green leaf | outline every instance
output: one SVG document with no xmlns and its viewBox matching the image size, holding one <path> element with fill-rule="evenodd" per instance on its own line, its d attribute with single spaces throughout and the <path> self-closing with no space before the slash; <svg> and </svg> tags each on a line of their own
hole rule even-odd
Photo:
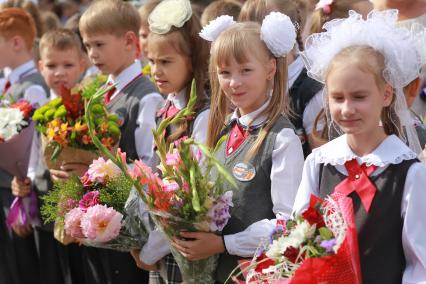
<svg viewBox="0 0 426 284">
<path fill-rule="evenodd" d="M 198 195 L 195 177 L 195 170 L 192 166 L 190 169 L 190 181 L 192 192 L 192 205 L 195 211 L 198 212 L 201 210 L 200 203 Z"/>
<path fill-rule="evenodd" d="M 53 152 L 50 158 L 51 161 L 56 161 L 56 160 L 60 154 L 62 150 L 62 148 L 60 144 L 56 143 L 56 146 L 55 144 Z"/>
<path fill-rule="evenodd" d="M 329 239 L 333 238 L 333 233 L 326 227 L 322 227 L 318 229 L 321 237 L 324 240 L 331 240 Z"/>
</svg>

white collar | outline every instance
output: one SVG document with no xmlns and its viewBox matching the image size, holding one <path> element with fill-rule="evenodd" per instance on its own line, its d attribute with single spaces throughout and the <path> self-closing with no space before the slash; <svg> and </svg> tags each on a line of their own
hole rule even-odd
<svg viewBox="0 0 426 284">
<path fill-rule="evenodd" d="M 288 67 L 288 88 L 291 88 L 294 83 L 302 71 L 304 67 L 304 65 L 303 60 L 301 56 L 297 56 L 297 57 Z"/>
<path fill-rule="evenodd" d="M 180 110 L 186 107 L 187 102 L 186 95 L 186 88 L 184 88 L 184 89 L 176 93 L 172 93 L 168 95 L 167 100 L 172 102 L 175 107 Z"/>
<path fill-rule="evenodd" d="M 26 76 L 33 73 L 37 71 L 37 70 L 35 67 L 35 63 L 31 60 L 30 60 L 25 63 L 19 66 L 12 70 L 8 77 L 9 80 L 12 85 L 20 80 L 21 80 L 23 75 Z"/>
<path fill-rule="evenodd" d="M 312 150 L 315 156 L 315 163 L 321 163 L 334 165 L 344 165 L 345 162 L 356 158 L 359 164 L 373 165 L 381 167 L 391 164 L 398 164 L 405 160 L 415 159 L 418 156 L 397 137 L 394 135 L 387 136 L 375 150 L 368 154 L 362 157 L 357 156 L 350 148 L 347 142 L 347 135 L 345 134 L 320 147 Z"/>
<path fill-rule="evenodd" d="M 267 117 L 268 116 L 264 114 L 260 116 L 258 116 L 258 115 L 267 108 L 269 104 L 271 99 L 269 97 L 266 102 L 260 107 L 254 111 L 250 113 L 244 115 L 240 117 L 236 108 L 231 116 L 230 120 L 234 119 L 238 119 L 238 122 L 245 127 L 250 127 L 248 126 L 254 127 L 258 126 L 262 124 L 266 121 Z"/>
<path fill-rule="evenodd" d="M 115 93 L 121 92 L 121 90 L 125 88 L 129 83 L 139 75 L 140 75 L 142 71 L 142 67 L 140 62 L 138 61 L 140 60 L 135 60 L 130 66 L 125 69 L 114 79 L 113 80 L 112 75 L 109 75 L 107 82 L 110 83 L 116 84 L 116 91 Z"/>
</svg>

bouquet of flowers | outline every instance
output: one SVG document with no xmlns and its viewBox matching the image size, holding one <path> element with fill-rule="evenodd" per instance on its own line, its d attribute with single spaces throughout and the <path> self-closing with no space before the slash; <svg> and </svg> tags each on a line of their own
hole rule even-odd
<svg viewBox="0 0 426 284">
<path fill-rule="evenodd" d="M 24 100 L 20 100 L 10 104 L 3 103 L 0 107 L 0 157 L 0 168 L 8 173 L 21 179 L 26 178 L 27 174 L 31 148 L 34 132 L 34 127 L 31 118 L 34 108 L 30 103 Z M 11 226 L 16 223 L 25 224 L 29 223 L 38 224 L 39 222 L 36 197 L 34 191 L 28 196 L 23 198 L 19 197 L 15 198 L 10 208 L 6 221 L 7 225 Z"/>
<path fill-rule="evenodd" d="M 93 161 L 88 170 L 81 178 L 75 176 L 66 181 L 55 183 L 53 191 L 43 197 L 44 203 L 41 209 L 41 213 L 45 218 L 45 222 L 54 221 L 64 228 L 66 235 L 85 245 L 124 251 L 142 247 L 146 240 L 148 234 L 145 228 L 148 221 L 148 216 L 140 216 L 143 203 L 139 202 L 140 199 L 128 195 L 137 195 L 137 191 L 132 191 L 132 183 L 112 161 L 101 157 Z M 118 155 L 124 155 L 118 150 Z"/>
<path fill-rule="evenodd" d="M 312 195 L 309 208 L 300 215 L 291 220 L 278 220 L 276 229 L 269 240 L 262 244 L 251 263 L 243 271 L 247 272 L 246 283 L 273 283 L 277 284 L 294 283 L 350 283 L 357 284 L 361 283 L 361 278 L 357 238 L 352 203 L 351 199 L 338 193 L 334 193 L 324 201 Z M 236 280 L 238 284 L 243 282 Z"/>
<path fill-rule="evenodd" d="M 92 97 L 101 87 L 105 82 L 104 76 L 98 76 L 70 90 L 63 87 L 59 97 L 54 99 L 34 112 L 33 119 L 36 123 L 36 129 L 43 134 L 43 141 L 45 160 L 49 168 L 58 168 L 65 163 L 81 163 L 89 165 L 99 154 L 88 133 L 88 129 L 85 114 L 86 110 L 85 105 L 85 101 Z M 93 119 L 95 123 L 95 133 L 100 139 L 101 143 L 110 150 L 118 143 L 120 135 L 119 123 L 119 118 L 115 115 L 108 114 L 102 100 L 98 100 L 91 106 Z M 101 89 L 103 94 L 109 89 Z"/>
<path fill-rule="evenodd" d="M 232 191 L 224 192 L 222 184 L 225 179 L 235 186 L 235 182 L 225 169 L 214 157 L 207 147 L 194 141 L 190 138 L 184 138 L 170 145 L 165 144 L 165 129 L 172 124 L 184 119 L 188 116 L 193 115 L 192 110 L 196 100 L 195 83 L 193 82 L 189 101 L 187 107 L 179 112 L 176 116 L 163 120 L 157 130 L 153 130 L 157 153 L 160 159 L 160 165 L 161 177 L 140 161 L 135 161 L 132 171 L 128 171 L 123 160 L 115 160 L 122 170 L 127 171 L 127 175 L 134 181 L 155 222 L 164 232 L 168 238 L 179 237 L 180 231 L 199 231 L 220 233 L 230 217 L 229 208 L 232 204 Z M 189 261 L 178 251 L 171 247 L 172 252 L 178 264 L 184 279 L 188 283 L 214 283 L 213 274 L 216 268 L 218 256 L 213 256 L 203 260 L 195 261 Z M 216 174 L 215 178 L 210 174 L 213 170 Z"/>
</svg>

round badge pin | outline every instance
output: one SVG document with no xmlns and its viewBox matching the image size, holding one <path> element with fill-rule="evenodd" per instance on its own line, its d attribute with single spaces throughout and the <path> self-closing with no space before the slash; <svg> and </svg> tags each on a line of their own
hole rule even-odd
<svg viewBox="0 0 426 284">
<path fill-rule="evenodd" d="M 233 171 L 232 171 L 235 178 L 240 181 L 244 182 L 253 180 L 256 174 L 256 172 L 255 168 L 251 164 L 245 163 L 239 162 L 241 163 L 237 163 L 233 168 Z"/>
</svg>

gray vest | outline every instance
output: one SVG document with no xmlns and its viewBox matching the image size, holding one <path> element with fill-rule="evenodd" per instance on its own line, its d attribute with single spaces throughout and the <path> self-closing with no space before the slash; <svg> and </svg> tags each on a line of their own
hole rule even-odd
<svg viewBox="0 0 426 284">
<path fill-rule="evenodd" d="M 120 128 L 121 132 L 121 136 L 119 146 L 121 150 L 127 153 L 127 158 L 130 162 L 138 158 L 135 142 L 135 138 L 134 133 L 137 126 L 137 120 L 139 113 L 139 101 L 147 94 L 157 92 L 154 86 L 146 76 L 140 76 L 123 89 L 120 94 L 119 94 L 111 100 L 107 107 L 109 112 L 117 114 L 118 116 L 123 122 Z M 151 131 L 151 129 L 146 129 L 146 131 Z"/>
<path fill-rule="evenodd" d="M 281 116 L 272 127 L 264 141 L 258 152 L 249 162 L 254 168 L 256 173 L 253 179 L 249 181 L 237 181 L 237 189 L 233 188 L 225 183 L 225 190 L 233 190 L 233 206 L 230 213 L 231 217 L 223 230 L 222 234 L 224 235 L 237 233 L 242 231 L 252 224 L 263 219 L 272 219 L 276 217 L 272 210 L 273 206 L 271 198 L 271 183 L 270 176 L 272 165 L 272 153 L 277 134 L 284 128 L 293 128 L 293 126 L 286 117 Z M 235 165 L 244 161 L 247 154 L 257 137 L 257 131 L 253 131 L 234 153 L 226 157 L 226 152 L 227 140 L 220 146 L 217 152 L 217 158 L 231 173 Z M 232 271 L 238 264 L 238 256 L 224 253 L 220 255 L 218 267 L 216 273 L 216 280 L 223 283 Z M 224 134 L 229 134 L 232 124 L 224 132 Z"/>
<path fill-rule="evenodd" d="M 49 89 L 46 84 L 42 76 L 37 72 L 35 72 L 26 76 L 22 78 L 17 82 L 12 85 L 7 92 L 6 95 L 10 97 L 14 100 L 18 100 L 24 97 L 25 91 L 30 87 L 34 85 L 38 85 L 42 87 L 45 91 L 47 96 L 50 94 Z M 0 169 L 0 187 L 10 189 L 11 183 L 13 177 L 8 173 Z M 47 182 L 43 181 L 44 177 L 36 177 L 34 182 L 36 186 L 41 188 L 41 190 L 47 190 Z"/>
<path fill-rule="evenodd" d="M 370 208 L 370 212 L 366 212 L 357 193 L 354 192 L 349 195 L 353 202 L 355 213 L 355 218 L 358 235 L 360 259 L 362 276 L 364 284 L 383 283 L 391 284 L 401 283 L 405 264 L 405 259 L 402 244 L 402 236 L 403 220 L 401 217 L 401 204 L 407 172 L 412 164 L 418 161 L 414 159 L 404 161 L 399 164 L 392 164 L 377 176 L 369 178 L 376 185 L 377 191 Z M 335 167 L 321 164 L 320 173 L 320 197 L 323 198 L 332 193 L 337 185 L 347 177 L 337 171 Z"/>
</svg>

